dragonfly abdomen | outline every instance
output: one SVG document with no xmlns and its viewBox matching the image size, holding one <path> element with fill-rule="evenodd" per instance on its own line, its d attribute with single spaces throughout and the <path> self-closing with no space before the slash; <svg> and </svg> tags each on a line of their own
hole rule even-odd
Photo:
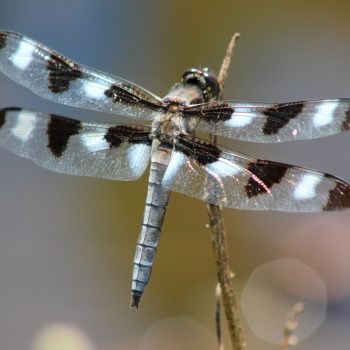
<svg viewBox="0 0 350 350">
<path fill-rule="evenodd" d="M 169 150 L 164 150 L 158 149 L 152 157 L 146 202 L 141 230 L 138 240 L 134 259 L 132 283 L 131 302 L 131 306 L 138 306 L 140 299 L 149 280 L 154 262 L 155 257 L 165 213 L 169 198 L 170 192 L 165 190 L 162 186 L 162 182 L 169 160 Z"/>
</svg>

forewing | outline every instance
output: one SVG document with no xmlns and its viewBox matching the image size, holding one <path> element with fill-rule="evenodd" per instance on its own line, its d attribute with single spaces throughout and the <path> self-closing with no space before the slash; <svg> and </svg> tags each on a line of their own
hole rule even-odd
<svg viewBox="0 0 350 350">
<path fill-rule="evenodd" d="M 100 124 L 94 124 L 49 114 L 17 108 L 0 109 L 0 145 L 21 156 L 32 160 L 43 167 L 56 172 L 74 175 L 88 176 L 116 180 L 134 180 L 140 177 L 147 167 L 151 150 L 151 141 L 149 137 L 149 128 L 139 126 Z"/>
<path fill-rule="evenodd" d="M 26 87 L 38 95 L 50 100 L 67 105 L 104 112 L 117 113 L 132 118 L 149 120 L 154 118 L 156 112 L 162 109 L 162 103 L 160 99 L 146 90 L 120 78 L 111 76 L 78 64 L 54 51 L 35 41 L 13 32 L 0 32 L 0 71 L 16 82 Z"/>
<path fill-rule="evenodd" d="M 340 179 L 333 176 L 308 169 L 270 161 L 254 159 L 241 154 L 232 152 L 197 139 L 188 139 L 181 136 L 176 144 L 168 167 L 163 180 L 163 187 L 169 190 L 180 192 L 216 205 L 221 205 L 225 207 L 249 210 L 270 210 L 294 212 L 316 212 L 326 210 L 338 210 L 350 207 L 350 185 Z"/>
<path fill-rule="evenodd" d="M 190 124 L 196 130 L 208 132 L 217 135 L 241 140 L 245 141 L 267 143 L 282 142 L 306 139 L 313 139 L 339 133 L 350 128 L 350 99 L 335 99 L 331 100 L 319 100 L 295 102 L 279 104 L 243 103 L 226 101 L 220 102 L 212 102 L 195 106 L 190 106 L 184 109 L 184 116 L 190 120 Z"/>
</svg>

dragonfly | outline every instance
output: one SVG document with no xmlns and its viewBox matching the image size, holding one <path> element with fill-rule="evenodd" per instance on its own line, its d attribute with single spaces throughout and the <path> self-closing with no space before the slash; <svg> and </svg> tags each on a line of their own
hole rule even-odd
<svg viewBox="0 0 350 350">
<path fill-rule="evenodd" d="M 262 103 L 221 100 L 221 90 L 217 77 L 213 71 L 207 68 L 193 68 L 185 70 L 180 80 L 162 98 L 126 80 L 81 65 L 36 41 L 14 32 L 0 30 L 0 71 L 11 79 L 42 97 L 61 104 L 102 112 L 115 114 L 139 121 L 148 121 L 148 125 L 98 122 L 91 123 L 53 114 L 16 107 L 0 109 L 0 144 L 7 149 L 38 164 L 46 169 L 65 174 L 88 176 L 113 180 L 135 180 L 141 177 L 150 163 L 148 186 L 144 213 L 133 264 L 131 295 L 131 306 L 137 307 L 150 278 L 170 193 L 176 191 L 219 206 L 245 210 L 265 210 L 295 212 L 313 212 L 341 210 L 350 207 L 350 185 L 338 177 L 301 167 L 254 158 L 234 151 L 207 140 L 196 137 L 196 132 L 256 143 L 275 143 L 318 138 L 346 131 L 350 128 L 350 99 L 313 100 L 283 103 Z"/>
</svg>

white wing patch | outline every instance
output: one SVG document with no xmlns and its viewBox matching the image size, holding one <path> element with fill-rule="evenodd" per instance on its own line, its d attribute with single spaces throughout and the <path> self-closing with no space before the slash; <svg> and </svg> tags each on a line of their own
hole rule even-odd
<svg viewBox="0 0 350 350">
<path fill-rule="evenodd" d="M 21 70 L 25 70 L 32 60 L 32 56 L 34 51 L 34 46 L 24 41 L 22 41 L 19 46 L 17 51 L 11 56 L 11 60 L 15 66 Z"/>
<path fill-rule="evenodd" d="M 322 177 L 314 174 L 307 174 L 303 176 L 301 180 L 297 185 L 294 191 L 294 198 L 298 200 L 303 200 L 310 199 L 316 196 L 316 188 L 318 184 L 322 181 Z"/>
<path fill-rule="evenodd" d="M 232 112 L 231 118 L 223 123 L 228 127 L 235 128 L 244 127 L 248 125 L 252 122 L 254 114 L 250 112 L 250 110 L 249 109 L 241 108 L 237 109 L 233 114 Z"/>
<path fill-rule="evenodd" d="M 320 105 L 317 109 L 317 111 L 313 119 L 313 123 L 315 127 L 322 127 L 331 123 L 332 123 L 335 114 L 334 112 L 338 105 L 338 102 L 325 102 Z"/>
<path fill-rule="evenodd" d="M 109 147 L 108 143 L 105 139 L 105 134 L 103 133 L 90 133 L 92 134 L 86 133 L 88 134 L 82 134 L 81 136 L 81 140 L 89 152 L 93 153 L 101 150 L 108 149 Z"/>
<path fill-rule="evenodd" d="M 130 172 L 136 177 L 136 176 L 140 176 L 140 165 L 143 169 L 143 167 L 145 160 L 145 155 L 148 151 L 150 147 L 146 144 L 133 144 L 128 148 L 127 153 L 127 159 L 129 167 Z M 148 162 L 148 158 L 146 161 Z"/>
<path fill-rule="evenodd" d="M 164 175 L 162 182 L 167 186 L 164 187 L 169 187 L 172 183 L 175 177 L 175 176 L 182 166 L 185 164 L 186 160 L 186 156 L 181 152 L 175 151 L 175 149 L 172 153 L 170 162 Z"/>
<path fill-rule="evenodd" d="M 215 162 L 208 165 L 207 168 L 212 172 L 216 174 L 220 177 L 227 177 L 236 175 L 241 171 L 240 167 L 236 164 L 233 163 L 228 160 L 221 158 L 219 158 L 219 160 Z"/>
<path fill-rule="evenodd" d="M 36 119 L 36 115 L 29 111 L 23 110 L 18 114 L 17 119 L 17 121 L 15 125 L 11 130 L 12 134 L 24 142 L 28 141 L 29 138 L 35 126 Z"/>
<path fill-rule="evenodd" d="M 102 89 L 101 86 L 89 81 L 83 84 L 83 88 L 86 94 L 90 97 L 98 100 L 105 97 L 104 92 L 105 90 Z"/>
</svg>

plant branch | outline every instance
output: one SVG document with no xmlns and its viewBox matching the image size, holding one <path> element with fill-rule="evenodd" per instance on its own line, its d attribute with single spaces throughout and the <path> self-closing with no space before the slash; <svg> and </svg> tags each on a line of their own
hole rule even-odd
<svg viewBox="0 0 350 350">
<path fill-rule="evenodd" d="M 216 324 L 216 332 L 219 348 L 218 346 L 218 350 L 224 350 L 224 346 L 223 341 L 221 327 L 221 305 L 222 295 L 221 288 L 219 283 L 217 283 L 216 290 L 215 289 L 216 303 L 216 314 L 215 318 Z"/>
<path fill-rule="evenodd" d="M 242 350 L 246 349 L 246 342 L 244 337 L 243 328 L 240 317 L 238 299 L 235 292 L 233 281 L 234 274 L 230 271 L 228 252 L 226 232 L 225 232 L 223 216 L 221 207 L 213 204 L 208 203 L 207 207 L 209 218 L 209 226 L 212 232 L 212 245 L 216 263 L 218 281 L 221 287 L 223 304 L 228 325 L 229 332 L 231 339 L 232 346 L 234 350 Z M 222 64 L 218 78 L 220 86 L 222 91 L 228 72 L 235 43 L 239 36 L 237 32 L 232 38 L 228 46 L 226 54 Z M 216 144 L 216 137 L 211 134 L 211 141 Z"/>
<path fill-rule="evenodd" d="M 299 340 L 295 333 L 297 329 L 298 325 L 298 320 L 300 316 L 304 311 L 305 306 L 303 303 L 299 302 L 294 305 L 292 309 L 288 314 L 286 320 L 286 322 L 284 328 L 284 335 L 282 343 L 282 348 L 286 350 L 290 350 L 298 344 Z"/>
<path fill-rule="evenodd" d="M 228 75 L 228 71 L 231 63 L 231 60 L 234 48 L 237 41 L 240 37 L 240 33 L 235 33 L 232 37 L 226 50 L 226 54 L 222 63 L 221 68 L 219 72 L 218 79 L 220 85 L 221 91 L 222 92 L 223 92 L 224 86 Z"/>
</svg>

